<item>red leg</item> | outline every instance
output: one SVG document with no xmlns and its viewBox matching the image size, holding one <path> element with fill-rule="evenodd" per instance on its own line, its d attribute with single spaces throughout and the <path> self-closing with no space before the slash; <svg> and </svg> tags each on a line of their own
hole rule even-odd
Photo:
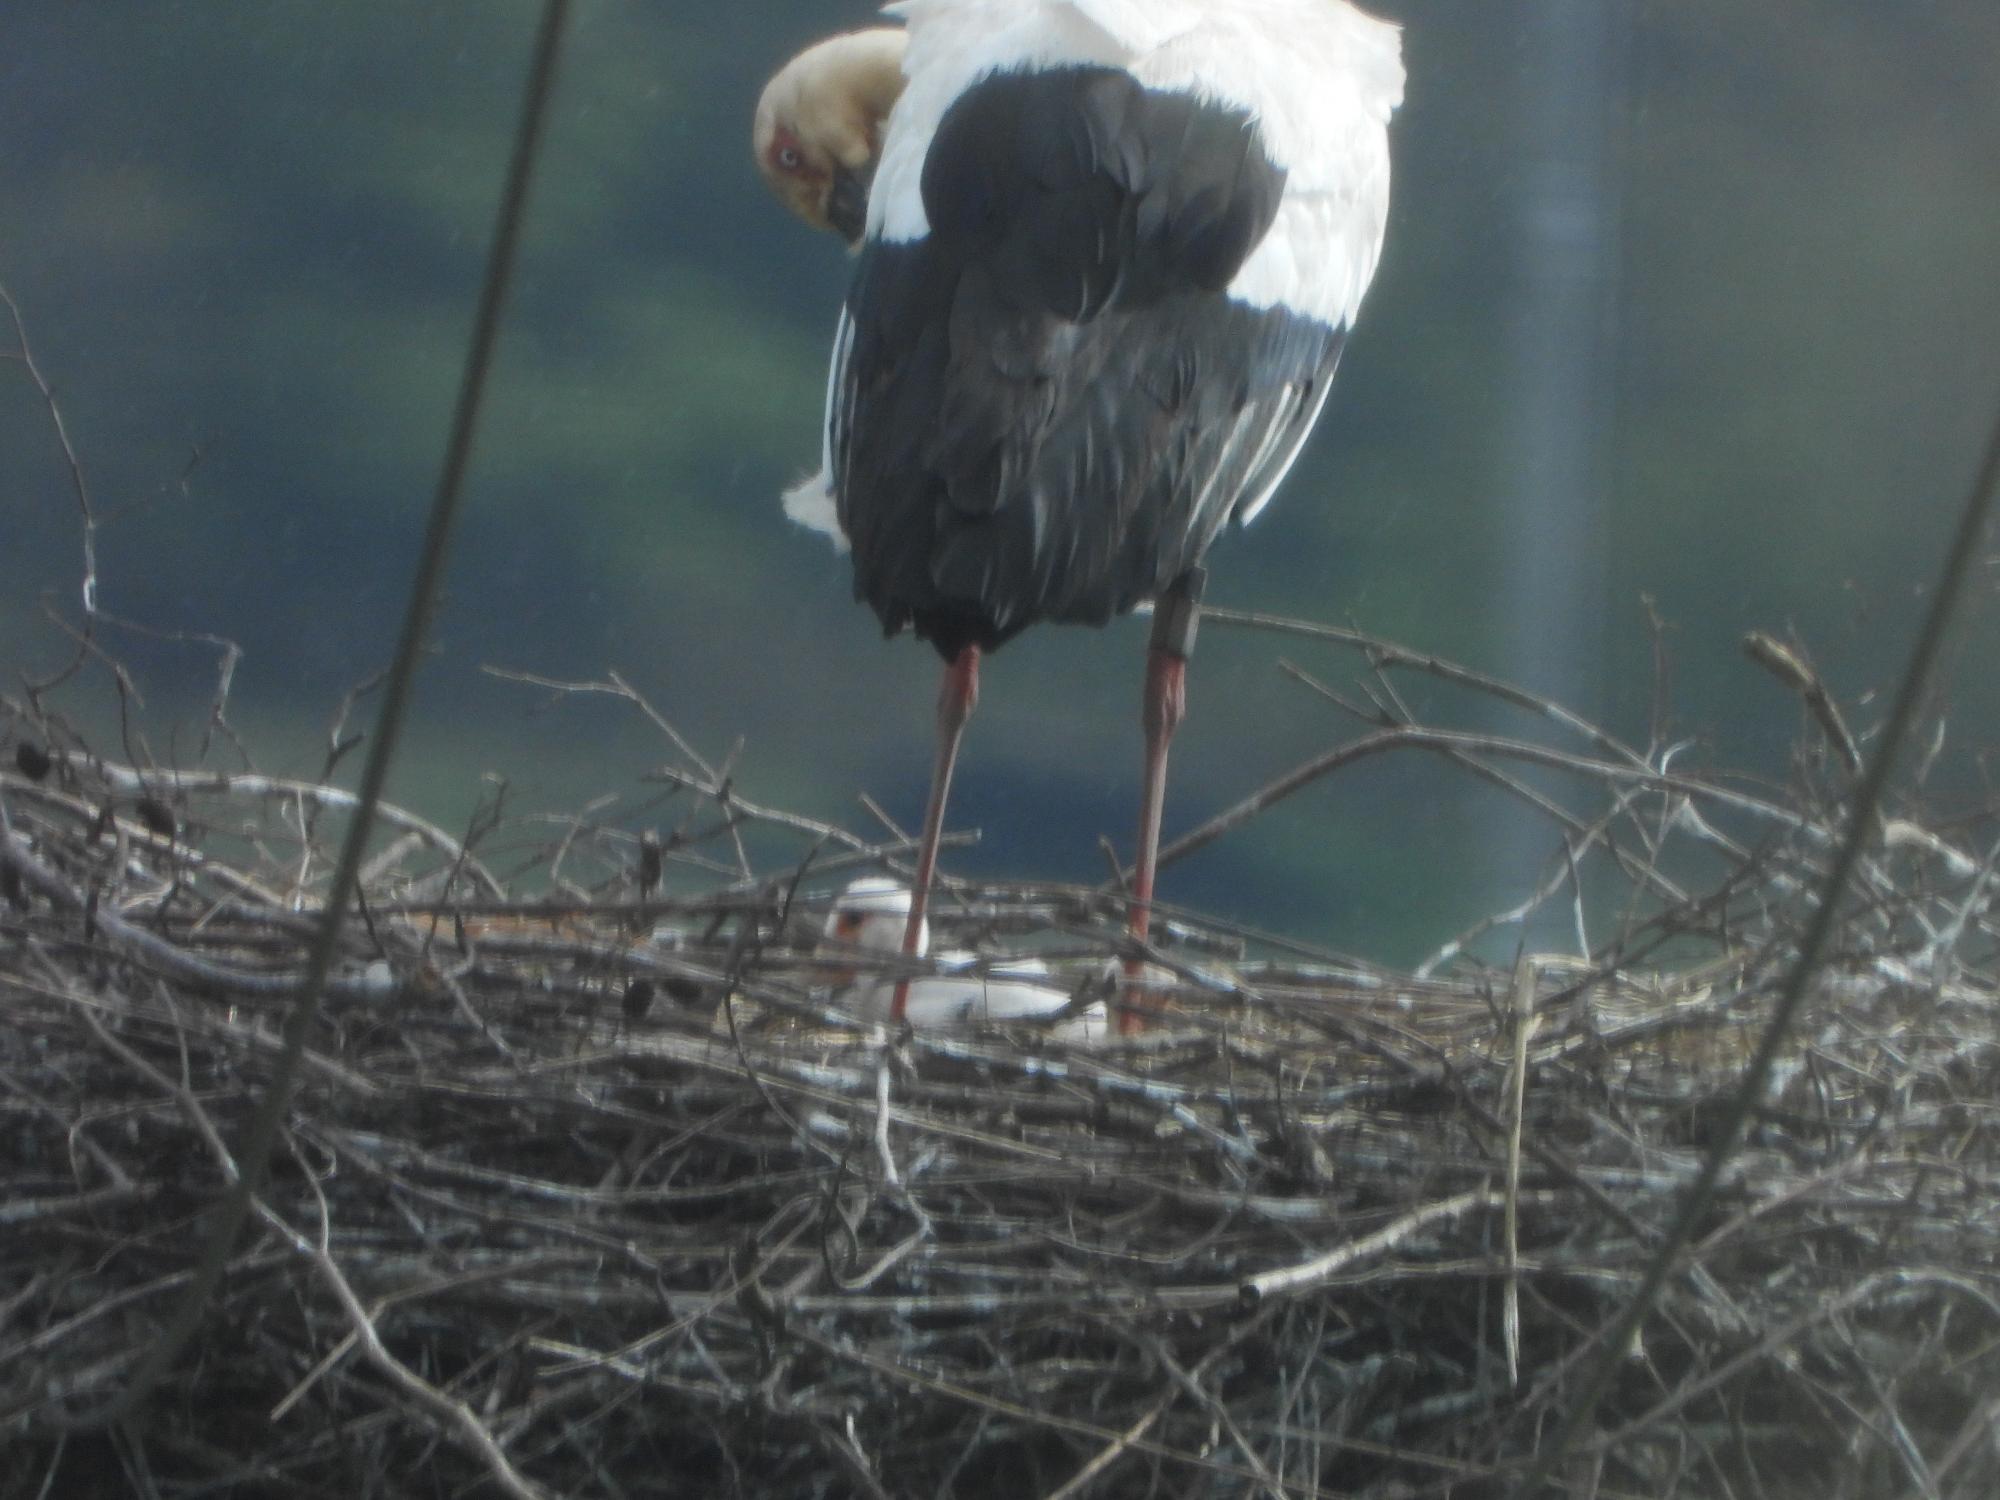
<svg viewBox="0 0 2000 1500">
<path fill-rule="evenodd" d="M 1186 714 L 1185 667 L 1193 646 L 1204 574 L 1198 568 L 1183 577 L 1157 601 L 1147 664 L 1142 715 L 1146 743 L 1138 842 L 1128 920 L 1130 936 L 1143 944 L 1149 935 L 1170 742 Z M 1146 1021 L 1135 1005 L 1152 1003 L 1141 991 L 1128 985 L 1131 1004 L 1119 1014 L 1119 1029 L 1127 1035 L 1143 1030 Z M 1133 957 L 1125 965 L 1128 980 L 1137 980 L 1143 976 L 1144 962 Z"/>
<path fill-rule="evenodd" d="M 937 744 L 931 788 L 919 847 L 918 862 L 903 946 L 905 956 L 916 955 L 925 920 L 928 897 L 934 874 L 947 799 L 963 728 L 977 704 L 980 647 L 969 644 L 944 668 L 937 703 Z M 909 981 L 898 982 L 891 1004 L 891 1020 L 902 1021 L 907 1010 Z"/>
</svg>

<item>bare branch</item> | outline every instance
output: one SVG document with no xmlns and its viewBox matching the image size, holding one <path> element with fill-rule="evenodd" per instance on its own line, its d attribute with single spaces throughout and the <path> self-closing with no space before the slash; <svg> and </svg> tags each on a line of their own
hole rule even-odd
<svg viewBox="0 0 2000 1500">
<path fill-rule="evenodd" d="M 1797 693 L 1836 751 L 1850 774 L 1858 774 L 1863 764 L 1860 749 L 1837 706 L 1816 670 L 1798 649 L 1785 645 L 1767 632 L 1752 631 L 1741 642 L 1746 656 Z"/>
</svg>

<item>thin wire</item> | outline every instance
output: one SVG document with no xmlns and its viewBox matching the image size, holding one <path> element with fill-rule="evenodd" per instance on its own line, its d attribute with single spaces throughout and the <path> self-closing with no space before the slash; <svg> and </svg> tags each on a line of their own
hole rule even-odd
<svg viewBox="0 0 2000 1500">
<path fill-rule="evenodd" d="M 1927 697 L 1942 648 L 1980 546 L 2000 501 L 2000 420 L 1996 422 L 1893 707 L 1866 772 L 1855 793 L 1849 824 L 1826 883 L 1751 1064 L 1731 1101 L 1721 1133 L 1686 1195 L 1666 1239 L 1657 1247 L 1633 1301 L 1602 1339 L 1591 1368 L 1572 1386 L 1574 1405 L 1524 1476 L 1518 1491 L 1531 1496 L 1547 1484 L 1596 1410 L 1600 1393 L 1609 1386 L 1615 1367 L 1675 1269 L 1678 1258 L 1709 1207 L 1722 1174 L 1740 1143 L 1752 1113 L 1763 1099 L 1774 1062 L 1828 946 L 1846 889 L 1873 832 L 1898 755 Z"/>
<path fill-rule="evenodd" d="M 124 1389 L 101 1410 L 63 1424 L 76 1429 L 105 1427 L 128 1418 L 167 1373 L 200 1323 L 256 1196 L 265 1183 L 272 1152 L 291 1099 L 306 1039 L 327 979 L 409 701 L 412 682 L 432 616 L 466 473 L 508 287 L 512 277 L 532 172 L 544 131 L 569 0 L 547 0 L 538 32 L 443 465 L 356 804 L 308 957 L 305 978 L 285 1017 L 282 1052 L 238 1153 L 236 1180 L 217 1209 L 191 1283 Z"/>
</svg>

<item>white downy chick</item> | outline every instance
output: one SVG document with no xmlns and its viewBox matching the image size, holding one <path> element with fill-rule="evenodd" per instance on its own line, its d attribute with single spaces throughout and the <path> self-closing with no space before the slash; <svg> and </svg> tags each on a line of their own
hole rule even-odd
<svg viewBox="0 0 2000 1500">
<path fill-rule="evenodd" d="M 980 973 L 978 954 L 946 950 L 935 959 L 944 972 L 916 976 L 910 979 L 905 1018 L 919 1030 L 1055 1016 L 1071 1005 L 1072 992 L 1056 985 L 1046 964 L 1036 959 L 1015 959 Z M 867 877 L 851 883 L 841 894 L 827 920 L 821 955 L 845 950 L 867 955 L 901 953 L 910 907 L 910 891 L 886 877 Z M 835 968 L 831 976 L 841 1002 L 859 1014 L 877 1020 L 887 1020 L 897 982 L 891 977 Z M 1049 1029 L 1052 1036 L 1068 1042 L 1099 1040 L 1108 1034 L 1106 1011 L 1101 1001 Z M 918 935 L 918 956 L 928 953 L 928 923 Z"/>
</svg>

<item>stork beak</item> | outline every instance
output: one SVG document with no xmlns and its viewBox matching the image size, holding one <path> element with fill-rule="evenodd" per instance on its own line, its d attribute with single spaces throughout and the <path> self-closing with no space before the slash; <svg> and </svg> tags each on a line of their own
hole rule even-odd
<svg viewBox="0 0 2000 1500">
<path fill-rule="evenodd" d="M 831 186 L 825 212 L 828 223 L 851 248 L 859 244 L 866 225 L 868 198 L 876 163 L 871 159 L 858 169 L 835 166 Z"/>
</svg>

